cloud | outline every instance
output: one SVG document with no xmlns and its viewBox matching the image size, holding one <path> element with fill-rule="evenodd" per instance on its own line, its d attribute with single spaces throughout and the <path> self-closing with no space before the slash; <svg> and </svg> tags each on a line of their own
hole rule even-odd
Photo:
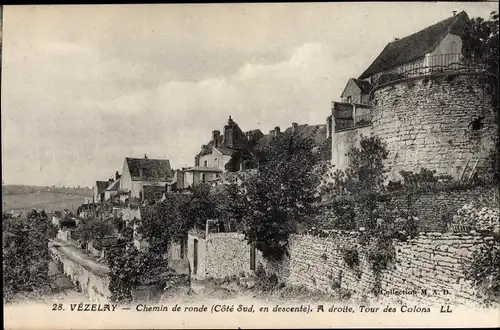
<svg viewBox="0 0 500 330">
<path fill-rule="evenodd" d="M 92 185 L 95 180 L 105 179 L 121 168 L 124 157 L 148 155 L 159 158 L 170 158 L 174 166 L 192 165 L 194 156 L 209 139 L 213 129 L 222 129 L 230 114 L 244 130 L 259 128 L 265 133 L 276 126 L 287 127 L 293 122 L 313 124 L 323 123 L 330 110 L 330 102 L 338 98 L 348 78 L 358 76 L 391 39 L 408 34 L 451 15 L 451 10 L 466 9 L 470 16 L 487 16 L 496 4 L 340 4 L 317 3 L 311 4 L 159 5 L 109 6 L 9 6 L 4 8 L 2 86 L 2 169 L 5 181 L 30 184 Z M 426 15 L 414 15 L 419 10 Z"/>
</svg>

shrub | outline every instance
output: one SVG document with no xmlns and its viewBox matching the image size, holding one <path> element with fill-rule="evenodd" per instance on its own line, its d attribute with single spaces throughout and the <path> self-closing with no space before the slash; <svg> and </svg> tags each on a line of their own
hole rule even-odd
<svg viewBox="0 0 500 330">
<path fill-rule="evenodd" d="M 276 274 L 272 273 L 268 274 L 262 265 L 263 264 L 259 264 L 255 273 L 256 281 L 256 285 L 255 287 L 260 290 L 266 292 L 273 291 L 279 288 L 280 286 L 279 280 Z"/>
<path fill-rule="evenodd" d="M 353 248 L 348 248 L 350 249 L 346 249 L 342 250 L 342 256 L 345 263 L 352 269 L 358 267 L 360 262 L 359 258 L 359 254 L 357 250 Z"/>
<path fill-rule="evenodd" d="M 469 267 L 465 269 L 466 278 L 472 281 L 474 285 L 484 287 L 487 294 L 491 297 L 496 300 L 500 299 L 500 245 L 497 240 L 496 242 L 490 241 L 490 243 L 484 246 L 473 254 L 473 260 Z"/>
</svg>

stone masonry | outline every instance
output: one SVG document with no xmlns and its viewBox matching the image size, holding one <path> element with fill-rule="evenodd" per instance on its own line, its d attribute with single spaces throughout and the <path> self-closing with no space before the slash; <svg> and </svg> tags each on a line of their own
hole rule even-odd
<svg viewBox="0 0 500 330">
<path fill-rule="evenodd" d="M 494 240 L 493 236 L 487 236 L 469 233 L 423 233 L 408 242 L 396 242 L 395 247 L 396 255 L 395 260 L 386 270 L 382 271 L 380 278 L 381 289 L 385 290 L 381 297 L 395 302 L 408 303 L 419 302 L 449 304 L 479 304 L 485 301 L 481 292 L 464 278 L 464 269 L 470 262 L 474 251 L 487 242 Z M 330 292 L 340 287 L 351 292 L 357 298 L 369 298 L 376 283 L 374 274 L 367 261 L 365 253 L 357 241 L 357 233 L 343 233 L 339 231 L 333 231 L 326 238 L 313 235 L 292 235 L 290 243 L 289 277 L 284 279 L 285 283 L 295 285 L 302 285 L 311 290 Z M 341 250 L 346 247 L 359 250 L 359 266 L 351 268 L 343 259 Z M 408 293 L 414 290 L 417 294 L 394 294 L 397 290 L 402 293 L 405 289 Z M 434 289 L 439 291 L 448 290 L 448 294 L 433 294 Z M 423 294 L 421 290 L 427 290 L 427 294 Z M 385 292 L 394 292 L 385 296 Z"/>
<path fill-rule="evenodd" d="M 417 172 L 422 168 L 434 169 L 440 174 L 448 174 L 458 178 L 469 159 L 480 157 L 479 168 L 488 167 L 487 158 L 494 148 L 497 137 L 497 112 L 492 103 L 492 87 L 485 74 L 436 74 L 392 83 L 373 90 L 372 133 L 386 143 L 390 154 L 387 164 L 391 171 L 391 176 L 396 177 L 400 170 Z M 479 118 L 481 123 L 480 128 L 474 129 L 472 122 Z"/>
</svg>

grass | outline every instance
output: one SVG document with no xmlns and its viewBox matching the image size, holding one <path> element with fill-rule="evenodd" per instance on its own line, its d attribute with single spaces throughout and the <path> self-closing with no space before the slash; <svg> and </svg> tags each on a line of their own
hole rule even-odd
<svg viewBox="0 0 500 330">
<path fill-rule="evenodd" d="M 48 212 L 66 209 L 76 210 L 76 208 L 84 202 L 85 197 L 92 197 L 92 190 L 87 189 L 57 188 L 26 186 L 4 186 L 2 189 L 2 208 L 4 212 L 14 211 L 17 212 L 28 212 L 33 209 L 42 210 Z"/>
</svg>

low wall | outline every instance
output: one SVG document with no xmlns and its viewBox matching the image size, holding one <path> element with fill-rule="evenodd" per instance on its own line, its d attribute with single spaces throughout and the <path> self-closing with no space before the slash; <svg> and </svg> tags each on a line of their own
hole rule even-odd
<svg viewBox="0 0 500 330">
<path fill-rule="evenodd" d="M 423 194 L 415 198 L 412 208 L 415 212 L 420 221 L 419 228 L 422 231 L 442 231 L 445 227 L 441 217 L 450 217 L 466 204 L 475 201 L 481 206 L 487 206 L 482 202 L 491 198 L 494 194 L 498 194 L 498 187 L 489 187 L 481 186 L 467 190 L 458 190 L 429 193 Z M 400 209 L 407 209 L 407 201 L 405 197 L 399 197 L 393 199 Z"/>
<path fill-rule="evenodd" d="M 473 253 L 485 244 L 498 243 L 492 235 L 473 233 L 446 233 L 432 232 L 422 233 L 407 242 L 398 241 L 394 242 L 395 258 L 377 277 L 370 266 L 367 256 L 367 247 L 360 245 L 358 232 L 352 232 L 332 230 L 318 234 L 291 235 L 289 239 L 289 257 L 280 263 L 271 263 L 262 258 L 260 251 L 256 251 L 256 266 L 262 264 L 268 272 L 276 273 L 285 285 L 303 286 L 312 291 L 333 292 L 343 289 L 351 293 L 354 298 L 370 299 L 375 297 L 374 290 L 378 290 L 380 298 L 402 303 L 478 304 L 484 303 L 487 298 L 465 278 L 464 271 L 472 260 Z M 221 278 L 253 272 L 250 268 L 250 247 L 244 239 L 243 235 L 236 233 L 219 233 L 208 235 L 206 239 L 198 237 L 198 274 L 193 278 Z M 357 266 L 349 266 L 344 259 L 344 249 L 356 250 L 360 261 Z M 197 236 L 190 236 L 189 251 L 189 258 L 192 268 L 192 240 Z"/>
<path fill-rule="evenodd" d="M 215 234 L 208 234 L 206 242 L 207 246 L 206 255 L 206 271 L 210 277 L 221 278 L 228 276 L 252 273 L 255 270 L 261 256 L 255 248 L 255 258 L 254 267 L 251 267 L 251 252 L 252 246 L 246 242 L 244 235 L 237 233 L 217 233 Z"/>
<path fill-rule="evenodd" d="M 252 246 L 248 244 L 243 234 L 231 232 L 229 233 L 210 233 L 206 236 L 202 233 L 191 233 L 188 237 L 188 251 L 187 253 L 191 271 L 191 277 L 195 279 L 216 278 L 222 278 L 230 276 L 254 273 L 259 263 L 265 263 L 260 252 L 256 249 L 254 250 L 255 254 L 254 263 L 251 262 Z M 197 240 L 197 271 L 194 273 L 195 254 L 194 249 L 194 241 Z"/>
<path fill-rule="evenodd" d="M 395 243 L 395 261 L 380 273 L 380 288 L 384 297 L 401 302 L 416 302 L 456 304 L 482 303 L 485 299 L 477 289 L 472 286 L 471 282 L 465 279 L 464 270 L 471 261 L 473 252 L 489 241 L 495 239 L 491 236 L 468 233 L 423 233 L 410 241 Z M 358 297 L 370 297 L 370 293 L 376 287 L 375 275 L 369 266 L 364 248 L 359 245 L 357 233 L 348 233 L 334 232 L 327 237 L 321 237 L 313 235 L 292 235 L 290 239 L 290 252 L 289 275 L 285 282 L 294 285 L 302 285 L 312 290 L 331 292 L 340 286 Z M 360 265 L 352 269 L 345 263 L 341 250 L 345 247 L 354 248 L 359 251 Z M 439 290 L 439 294 L 433 294 L 433 290 Z M 423 294 L 422 290 L 427 290 L 427 295 Z"/>
<path fill-rule="evenodd" d="M 52 246 L 51 251 L 53 258 L 58 262 L 62 263 L 63 267 L 63 273 L 70 278 L 70 279 L 82 292 L 86 293 L 91 301 L 101 303 L 101 302 L 106 303 L 111 295 L 109 288 L 109 280 L 106 270 L 107 267 L 102 266 L 102 271 L 92 271 L 90 268 L 66 255 L 60 248 Z"/>
</svg>

